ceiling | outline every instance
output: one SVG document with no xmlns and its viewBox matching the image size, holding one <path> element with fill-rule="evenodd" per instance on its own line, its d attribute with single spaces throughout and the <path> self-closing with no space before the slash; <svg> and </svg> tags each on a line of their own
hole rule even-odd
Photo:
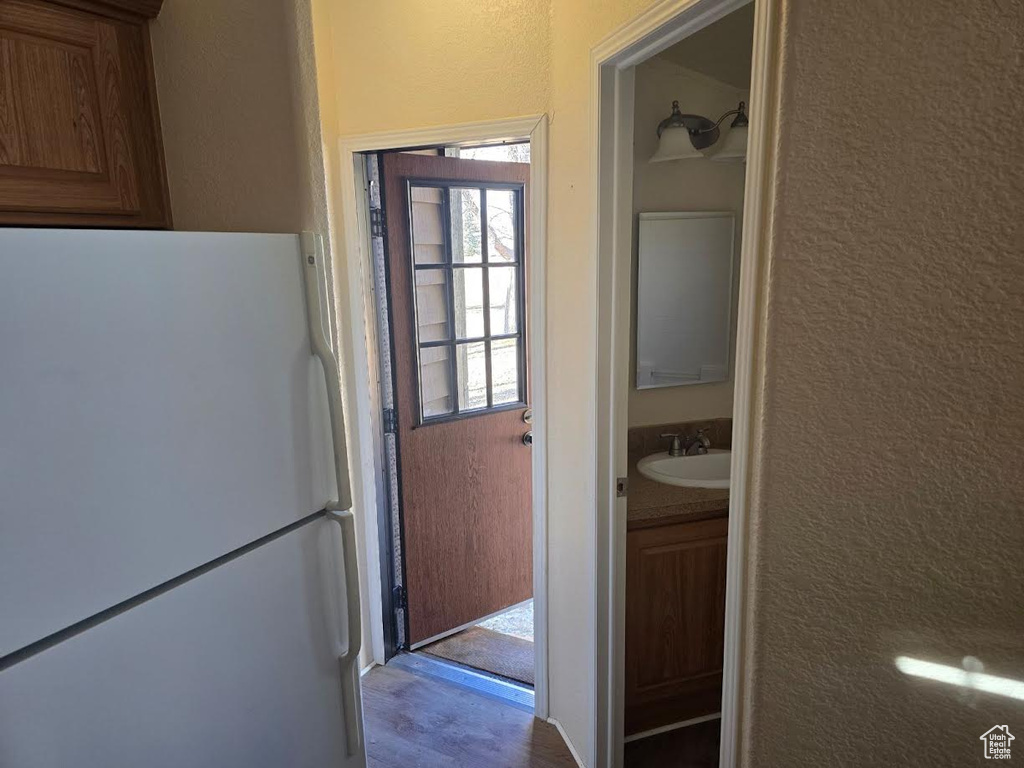
<svg viewBox="0 0 1024 768">
<path fill-rule="evenodd" d="M 752 55 L 752 44 L 754 21 L 754 3 L 751 2 L 683 40 L 659 54 L 660 58 L 741 89 L 749 90 Z"/>
</svg>

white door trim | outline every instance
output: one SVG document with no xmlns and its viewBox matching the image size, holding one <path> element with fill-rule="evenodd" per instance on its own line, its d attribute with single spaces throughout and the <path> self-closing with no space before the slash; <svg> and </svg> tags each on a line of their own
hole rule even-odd
<svg viewBox="0 0 1024 768">
<path fill-rule="evenodd" d="M 620 767 L 623 759 L 626 503 L 615 494 L 616 478 L 627 474 L 626 445 L 629 375 L 628 321 L 632 208 L 633 66 L 740 7 L 750 0 L 663 0 L 598 44 L 591 52 L 592 171 L 595 184 L 593 207 L 598 273 L 595 306 L 602 309 L 595 321 L 597 340 L 596 575 L 596 725 L 593 744 L 598 768 Z M 760 334 L 767 287 L 763 272 L 773 208 L 772 185 L 778 117 L 778 30 L 781 0 L 757 0 L 754 30 L 750 120 L 741 257 L 734 395 L 722 717 L 721 768 L 734 768 L 738 764 L 745 717 L 746 650 L 750 640 L 745 618 L 749 612 L 747 550 L 749 492 L 759 435 L 753 419 L 763 371 Z"/>
<path fill-rule="evenodd" d="M 374 285 L 364 210 L 367 206 L 365 173 L 358 153 L 387 149 L 529 138 L 531 149 L 528 327 L 534 439 L 532 457 L 533 555 L 535 682 L 535 716 L 548 719 L 547 571 L 547 475 L 546 270 L 548 161 L 548 116 L 535 116 L 443 126 L 405 131 L 373 133 L 342 138 L 340 144 L 342 233 L 338 268 L 335 272 L 336 294 L 339 298 L 339 318 L 353 369 L 354 391 L 345 393 L 350 455 L 360 464 L 354 468 L 353 503 L 363 521 L 366 544 L 370 619 L 372 623 L 374 662 L 383 663 L 384 651 L 377 519 L 378 505 L 384 503 L 379 482 L 383 476 L 375 441 L 382 435 L 376 391 L 379 374 L 374 307 Z"/>
</svg>

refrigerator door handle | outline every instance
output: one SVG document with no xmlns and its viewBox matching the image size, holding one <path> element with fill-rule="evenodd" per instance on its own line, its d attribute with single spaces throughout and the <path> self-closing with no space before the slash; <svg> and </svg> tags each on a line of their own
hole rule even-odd
<svg viewBox="0 0 1024 768">
<path fill-rule="evenodd" d="M 324 259 L 323 239 L 319 234 L 305 232 L 301 238 L 307 308 L 312 351 L 320 359 L 326 380 L 329 412 L 334 458 L 334 469 L 338 498 L 326 504 L 327 519 L 337 524 L 341 532 L 341 559 L 345 586 L 337 593 L 346 595 L 347 648 L 338 659 L 345 725 L 347 755 L 352 758 L 363 751 L 358 661 L 362 637 L 359 581 L 354 514 L 350 511 L 351 504 L 345 438 L 345 427 L 337 361 L 324 329 L 324 316 L 320 280 Z"/>
<path fill-rule="evenodd" d="M 334 473 L 336 481 L 338 498 L 325 506 L 328 511 L 348 510 L 351 506 L 351 497 L 349 484 L 345 425 L 337 360 L 324 329 L 324 315 L 321 297 L 320 280 L 324 259 L 323 240 L 321 235 L 305 231 L 301 238 L 306 300 L 312 352 L 320 360 L 326 380 L 328 404 L 334 459 Z"/>
<path fill-rule="evenodd" d="M 355 525 L 355 519 L 351 510 L 341 511 L 331 511 L 326 518 L 336 523 L 341 531 L 341 552 L 344 574 L 344 592 L 346 599 L 347 646 L 345 651 L 338 659 L 343 701 L 343 709 L 346 733 L 346 746 L 349 757 L 356 756 L 362 749 L 361 709 L 359 695 L 358 659 L 361 646 L 362 635 Z"/>
</svg>

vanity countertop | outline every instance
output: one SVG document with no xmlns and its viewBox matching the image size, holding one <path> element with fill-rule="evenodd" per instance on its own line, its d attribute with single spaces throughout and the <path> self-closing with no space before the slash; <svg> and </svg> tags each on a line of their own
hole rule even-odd
<svg viewBox="0 0 1024 768">
<path fill-rule="evenodd" d="M 640 474 L 636 467 L 637 461 L 643 456 L 631 455 L 629 460 L 627 516 L 627 530 L 728 516 L 729 489 L 705 489 L 674 486 L 654 481 Z"/>
</svg>

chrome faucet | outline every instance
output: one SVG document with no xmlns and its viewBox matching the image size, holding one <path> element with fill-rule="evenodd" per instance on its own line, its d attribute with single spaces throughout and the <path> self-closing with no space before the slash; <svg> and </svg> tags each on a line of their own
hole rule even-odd
<svg viewBox="0 0 1024 768">
<path fill-rule="evenodd" d="M 665 439 L 671 438 L 672 441 L 668 452 L 671 457 L 678 457 L 688 455 L 698 455 L 707 454 L 711 447 L 710 441 L 706 434 L 704 429 L 698 429 L 695 435 L 684 436 L 680 433 L 664 433 L 659 436 Z"/>
</svg>

